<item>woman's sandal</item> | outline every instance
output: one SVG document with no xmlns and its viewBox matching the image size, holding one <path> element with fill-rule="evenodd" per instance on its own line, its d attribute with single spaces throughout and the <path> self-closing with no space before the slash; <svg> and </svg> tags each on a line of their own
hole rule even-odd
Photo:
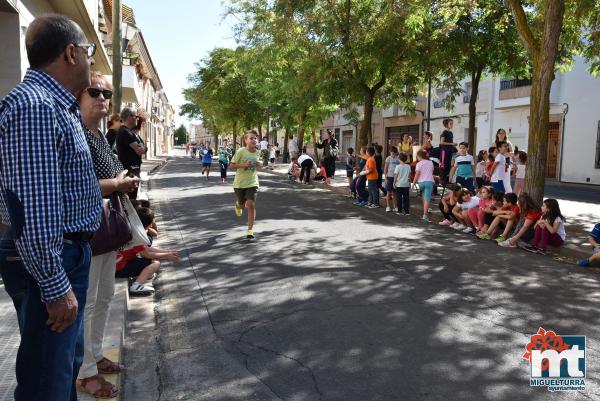
<svg viewBox="0 0 600 401">
<path fill-rule="evenodd" d="M 77 380 L 78 385 L 87 393 L 98 399 L 107 399 L 114 398 L 119 392 L 118 388 L 111 383 L 105 380 L 101 375 L 95 375 L 90 377 L 82 379 Z"/>
<path fill-rule="evenodd" d="M 99 373 L 106 374 L 110 374 L 119 373 L 124 370 L 124 366 L 118 363 L 114 362 L 110 360 L 105 357 L 104 357 L 99 361 L 97 363 L 97 368 Z"/>
</svg>

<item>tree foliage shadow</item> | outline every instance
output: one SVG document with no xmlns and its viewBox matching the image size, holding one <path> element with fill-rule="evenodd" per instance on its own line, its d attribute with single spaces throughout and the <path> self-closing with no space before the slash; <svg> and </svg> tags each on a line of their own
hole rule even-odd
<svg viewBox="0 0 600 401">
<path fill-rule="evenodd" d="M 191 209 L 189 198 L 170 197 L 161 207 L 166 222 L 177 225 L 180 232 L 186 234 L 177 245 L 183 248 L 194 270 L 187 283 L 178 276 L 164 275 L 160 280 L 187 288 L 182 294 L 189 297 L 201 290 L 216 335 L 235 358 L 282 399 L 317 400 L 562 400 L 564 395 L 528 387 L 528 364 L 520 358 L 529 337 L 540 325 L 564 334 L 584 334 L 588 336 L 588 372 L 598 369 L 596 339 L 600 338 L 600 286 L 595 276 L 550 259 L 498 247 L 494 244 L 422 224 L 415 218 L 400 220 L 350 206 L 348 201 L 327 192 L 303 191 L 278 179 L 265 179 L 265 191 L 259 195 L 259 218 L 267 228 L 254 243 L 246 243 L 230 231 L 236 222 L 232 208 L 233 194 L 201 194 Z M 597 377 L 588 377 L 586 398 L 600 396 Z M 207 323 L 194 320 L 193 309 L 200 307 L 192 298 L 184 306 L 189 309 L 188 328 Z M 153 182 L 159 188 L 168 183 L 169 192 L 182 182 Z M 572 399 L 585 399 L 582 394 L 572 394 Z"/>
</svg>

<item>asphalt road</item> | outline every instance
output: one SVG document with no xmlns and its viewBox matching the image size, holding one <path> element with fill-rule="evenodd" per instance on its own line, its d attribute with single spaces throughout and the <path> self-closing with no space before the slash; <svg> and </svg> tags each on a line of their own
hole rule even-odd
<svg viewBox="0 0 600 401">
<path fill-rule="evenodd" d="M 284 178 L 262 173 L 255 241 L 247 244 L 244 238 L 245 219 L 236 218 L 233 209 L 234 196 L 231 185 L 218 185 L 218 172 L 208 181 L 200 175 L 198 162 L 176 158 L 152 178 L 150 197 L 157 211 L 161 233 L 159 246 L 179 248 L 184 258 L 176 264 L 165 265 L 157 282 L 156 299 L 133 300 L 126 351 L 125 400 L 209 400 L 213 401 L 270 400 L 302 401 L 507 400 L 600 400 L 599 378 L 600 286 L 597 275 L 543 256 L 508 249 L 408 217 L 390 216 L 381 210 L 357 209 L 345 198 L 320 188 L 289 183 Z M 540 326 L 565 335 L 587 335 L 585 392 L 553 393 L 529 386 L 530 366 L 522 357 L 527 342 Z"/>
</svg>

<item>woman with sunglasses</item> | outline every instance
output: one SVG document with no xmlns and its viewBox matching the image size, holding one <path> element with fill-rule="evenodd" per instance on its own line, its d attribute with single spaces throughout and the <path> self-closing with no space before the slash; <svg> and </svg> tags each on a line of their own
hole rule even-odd
<svg viewBox="0 0 600 401">
<path fill-rule="evenodd" d="M 99 373 L 119 373 L 124 367 L 102 356 L 102 346 L 105 328 L 107 322 L 109 306 L 114 294 L 116 255 L 116 250 L 110 252 L 92 257 L 89 276 L 89 283 L 83 321 L 84 331 L 84 360 L 79 373 L 78 382 L 85 391 L 97 398 L 112 398 L 119 392 L 116 386 L 104 379 Z M 103 196 L 119 191 L 124 194 L 130 192 L 138 185 L 139 179 L 126 176 L 126 172 L 106 140 L 99 128 L 102 120 L 109 112 L 112 93 L 110 84 L 99 72 L 92 72 L 90 77 L 91 85 L 78 95 L 88 145 L 90 150 L 95 170 Z"/>
</svg>

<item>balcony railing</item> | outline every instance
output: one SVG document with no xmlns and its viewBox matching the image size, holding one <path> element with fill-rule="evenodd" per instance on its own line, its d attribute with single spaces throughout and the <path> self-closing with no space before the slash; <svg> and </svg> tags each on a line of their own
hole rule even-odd
<svg viewBox="0 0 600 401">
<path fill-rule="evenodd" d="M 500 90 L 506 90 L 521 87 L 531 86 L 532 82 L 531 83 L 531 79 L 505 79 L 507 80 L 502 80 L 500 83 Z"/>
</svg>

